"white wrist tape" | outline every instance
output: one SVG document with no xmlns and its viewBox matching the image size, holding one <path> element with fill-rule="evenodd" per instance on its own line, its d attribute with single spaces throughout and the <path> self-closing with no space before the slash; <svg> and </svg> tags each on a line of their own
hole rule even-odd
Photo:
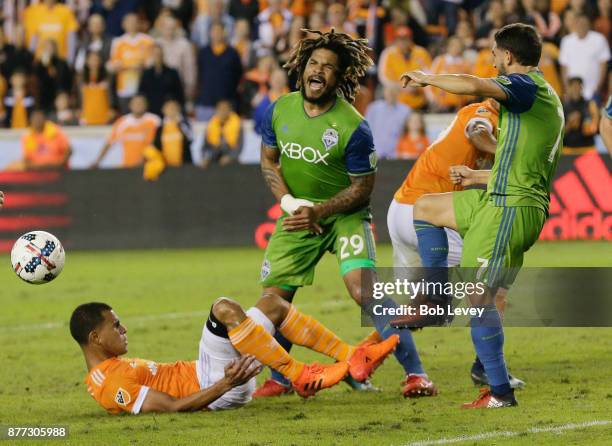
<svg viewBox="0 0 612 446">
<path fill-rule="evenodd" d="M 292 215 L 298 208 L 303 206 L 312 207 L 314 206 L 314 203 L 308 200 L 296 198 L 290 194 L 286 194 L 282 196 L 280 203 L 282 210 L 286 212 L 287 214 Z"/>
</svg>

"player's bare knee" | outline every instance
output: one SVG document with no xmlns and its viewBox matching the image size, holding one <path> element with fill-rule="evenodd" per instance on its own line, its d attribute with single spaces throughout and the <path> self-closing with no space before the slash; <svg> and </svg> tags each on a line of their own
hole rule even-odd
<svg viewBox="0 0 612 446">
<path fill-rule="evenodd" d="M 413 211 L 413 215 L 415 220 L 423 220 L 432 223 L 435 216 L 432 210 L 434 208 L 433 204 L 433 200 L 431 195 L 426 194 L 419 197 L 415 203 Z"/>
<path fill-rule="evenodd" d="M 246 316 L 241 306 L 236 302 L 229 298 L 221 297 L 215 301 L 212 307 L 212 311 L 215 317 L 229 329 L 233 328 L 242 322 Z"/>
<path fill-rule="evenodd" d="M 269 292 L 264 292 L 255 306 L 267 316 L 273 323 L 276 326 L 280 325 L 285 319 L 289 311 L 291 304 L 285 299 L 277 294 Z"/>
</svg>

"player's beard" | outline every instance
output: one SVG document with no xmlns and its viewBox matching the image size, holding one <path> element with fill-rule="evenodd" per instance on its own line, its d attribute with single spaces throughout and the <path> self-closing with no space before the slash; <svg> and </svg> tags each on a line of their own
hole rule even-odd
<svg viewBox="0 0 612 446">
<path fill-rule="evenodd" d="M 329 103 L 333 101 L 337 94 L 336 92 L 337 86 L 335 85 L 327 88 L 320 96 L 316 97 L 308 96 L 306 91 L 305 82 L 302 82 L 300 89 L 302 95 L 305 101 L 315 105 L 324 105 Z"/>
</svg>

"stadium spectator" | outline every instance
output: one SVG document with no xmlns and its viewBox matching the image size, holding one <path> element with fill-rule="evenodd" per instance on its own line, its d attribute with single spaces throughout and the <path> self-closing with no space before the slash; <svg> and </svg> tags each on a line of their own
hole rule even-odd
<svg viewBox="0 0 612 446">
<path fill-rule="evenodd" d="M 125 16 L 131 13 L 136 13 L 140 6 L 141 6 L 142 0 L 93 0 L 93 4 L 91 8 L 91 14 L 100 14 L 105 20 L 107 33 L 113 37 L 118 37 L 122 35 L 124 30 L 123 25 L 123 21 Z"/>
<path fill-rule="evenodd" d="M 477 29 L 476 34 L 476 39 L 487 39 L 491 32 L 491 30 L 503 27 L 506 24 L 503 4 L 501 0 L 493 0 L 489 2 L 485 19 Z M 480 45 L 478 46 L 482 47 L 485 45 Z"/>
<path fill-rule="evenodd" d="M 399 27 L 396 33 L 396 39 L 394 45 L 387 48 L 381 54 L 378 66 L 378 75 L 380 80 L 383 85 L 388 85 L 393 84 L 399 86 L 399 80 L 403 73 L 414 70 L 429 70 L 431 63 L 431 57 L 425 48 L 415 45 L 412 39 L 412 31 L 407 27 Z M 427 103 L 423 89 L 408 87 L 400 93 L 399 100 L 408 106 L 413 109 L 420 109 L 425 107 Z"/>
<path fill-rule="evenodd" d="M 11 76 L 10 81 L 10 87 L 4 99 L 5 117 L 5 127 L 16 129 L 29 127 L 29 117 L 35 105 L 35 100 L 31 95 L 27 83 L 27 77 L 25 72 L 21 70 L 15 70 Z"/>
<path fill-rule="evenodd" d="M 273 70 L 278 67 L 275 58 L 271 55 L 263 55 L 257 62 L 256 67 L 246 72 L 242 84 L 240 98 L 241 96 L 241 115 L 250 116 L 253 109 L 268 92 L 270 76 Z"/>
<path fill-rule="evenodd" d="M 185 103 L 184 91 L 178 71 L 164 64 L 164 53 L 160 45 L 156 45 L 153 49 L 152 58 L 153 65 L 143 71 L 139 88 L 139 93 L 146 97 L 149 111 L 160 116 L 162 115 L 162 107 L 165 101 L 171 97 L 178 101 L 182 109 L 184 109 Z"/>
<path fill-rule="evenodd" d="M 561 98 L 563 92 L 563 87 L 558 68 L 559 49 L 553 42 L 543 42 L 542 49 L 542 55 L 540 61 L 539 67 L 545 78 Z"/>
<path fill-rule="evenodd" d="M 520 0 L 503 0 L 503 7 L 505 18 L 505 23 L 531 23 L 531 18 L 527 16 L 523 7 Z"/>
<path fill-rule="evenodd" d="M 569 0 L 568 10 L 572 10 L 576 17 L 579 15 L 586 15 L 590 20 L 594 17 L 596 12 L 594 2 L 590 0 Z"/>
<path fill-rule="evenodd" d="M 31 73 L 34 60 L 33 54 L 29 50 L 25 42 L 23 27 L 18 26 L 18 32 L 13 42 L 14 51 L 10 47 L 8 42 L 3 46 L 3 50 L 0 55 L 7 58 L 1 63 L 0 73 L 6 75 L 5 78 L 8 81 L 13 72 L 17 70 L 21 70 L 29 74 Z"/>
<path fill-rule="evenodd" d="M 542 37 L 543 40 L 548 41 L 557 41 L 557 35 L 561 29 L 562 23 L 559 15 L 550 9 L 550 0 L 535 0 L 534 5 L 534 9 L 532 10 L 530 15 L 534 23 L 536 28 Z"/>
<path fill-rule="evenodd" d="M 258 34 L 260 44 L 264 47 L 270 49 L 275 48 L 279 39 L 285 39 L 288 33 L 293 16 L 291 12 L 284 6 L 283 0 L 268 0 L 268 7 L 263 10 L 258 16 L 259 29 Z"/>
<path fill-rule="evenodd" d="M 464 57 L 469 61 L 473 63 L 477 56 L 477 51 L 475 35 L 473 27 L 471 22 L 467 20 L 460 20 L 457 25 L 455 37 L 457 37 L 461 42 L 463 46 L 464 50 Z"/>
<path fill-rule="evenodd" d="M 339 3 L 333 3 L 328 7 L 327 14 L 327 25 L 324 29 L 325 33 L 333 28 L 338 32 L 342 32 L 350 35 L 354 38 L 358 38 L 355 25 L 351 21 L 347 20 L 347 13 L 343 4 Z"/>
<path fill-rule="evenodd" d="M 182 28 L 186 31 L 188 30 L 194 15 L 194 0 L 148 0 L 144 2 L 143 9 L 149 23 L 153 23 L 161 14 L 164 10 L 168 12 L 170 16 L 176 18 Z"/>
<path fill-rule="evenodd" d="M 239 82 L 242 76 L 242 66 L 238 52 L 226 44 L 224 29 L 222 23 L 214 23 L 211 28 L 210 45 L 200 49 L 198 53 L 198 93 L 196 101 L 196 118 L 200 121 L 205 121 L 211 118 L 215 111 L 216 104 L 221 100 L 230 100 L 236 110 L 238 102 L 237 91 Z"/>
<path fill-rule="evenodd" d="M 283 69 L 277 68 L 271 73 L 269 81 L 269 88 L 264 94 L 255 96 L 253 103 L 254 111 L 253 113 L 254 127 L 256 133 L 261 135 L 262 131 L 262 125 L 266 110 L 273 103 L 281 96 L 289 92 L 287 74 Z"/>
<path fill-rule="evenodd" d="M 178 71 L 185 90 L 185 96 L 190 99 L 194 98 L 197 82 L 197 70 L 194 47 L 190 41 L 185 37 L 179 37 L 178 20 L 171 16 L 163 18 L 161 25 L 161 35 L 157 42 L 163 50 L 164 62 L 165 65 Z"/>
<path fill-rule="evenodd" d="M 78 125 L 79 121 L 74 111 L 71 106 L 70 101 L 70 97 L 68 93 L 64 91 L 57 93 L 54 103 L 55 108 L 53 112 L 50 116 L 50 120 L 61 126 L 71 126 Z"/>
<path fill-rule="evenodd" d="M 609 43 L 612 43 L 612 0 L 597 0 L 597 14 L 595 19 L 593 23 L 593 29 L 598 32 L 607 37 Z"/>
<path fill-rule="evenodd" d="M 420 113 L 412 113 L 405 121 L 402 135 L 397 145 L 397 158 L 404 159 L 415 159 L 426 150 L 430 143 L 426 133 L 425 123 L 423 115 Z"/>
<path fill-rule="evenodd" d="M 111 147 L 116 143 L 121 143 L 123 150 L 123 158 L 122 167 L 126 168 L 137 167 L 143 162 L 143 155 L 146 147 L 152 144 L 157 128 L 160 123 L 160 119 L 157 115 L 146 112 L 147 108 L 147 102 L 145 97 L 141 95 L 135 95 L 130 100 L 129 104 L 130 112 L 115 121 L 110 134 L 103 146 L 102 150 L 91 167 L 97 169 Z"/>
<path fill-rule="evenodd" d="M 583 85 L 581 78 L 574 77 L 568 80 L 567 92 L 564 98 L 563 105 L 565 117 L 565 131 L 563 143 L 564 144 L 563 153 L 568 154 L 580 154 L 589 151 L 596 150 L 595 146 L 594 135 L 597 133 L 599 120 L 599 112 L 597 104 L 592 100 L 586 100 L 582 95 Z"/>
<path fill-rule="evenodd" d="M 600 33 L 590 30 L 590 19 L 585 15 L 576 16 L 576 31 L 564 37 L 561 41 L 559 60 L 561 67 L 563 80 L 567 85 L 568 78 L 579 77 L 583 80 L 583 94 L 586 99 L 592 99 L 597 92 L 603 90 L 607 81 L 607 64 L 611 57 L 607 39 Z"/>
<path fill-rule="evenodd" d="M 112 43 L 110 60 L 107 65 L 107 69 L 116 75 L 116 94 L 118 97 L 118 104 L 121 112 L 125 112 L 132 97 L 137 93 L 142 71 L 149 62 L 154 45 L 154 40 L 146 34 L 139 32 L 139 20 L 137 15 L 133 13 L 125 14 L 123 21 L 123 26 L 125 33 L 121 36 L 114 39 Z"/>
<path fill-rule="evenodd" d="M 611 157 L 612 155 L 612 93 L 609 96 L 602 115 L 599 126 L 599 131 L 604 144 L 607 148 Z"/>
<path fill-rule="evenodd" d="M 254 24 L 256 18 L 260 11 L 259 2 L 258 0 L 229 0 L 229 14 L 237 21 L 241 19 L 245 20 L 250 24 Z"/>
<path fill-rule="evenodd" d="M 231 102 L 226 100 L 220 100 L 217 105 L 215 113 L 207 124 L 202 153 L 202 160 L 201 167 L 208 168 L 211 163 L 217 163 L 221 166 L 225 166 L 238 160 L 243 144 L 243 131 L 240 117 L 233 111 Z"/>
<path fill-rule="evenodd" d="M 81 111 L 80 122 L 85 125 L 102 125 L 107 124 L 114 115 L 111 105 L 112 104 L 111 95 L 110 79 L 107 73 L 100 53 L 94 51 L 88 54 L 83 71 L 79 78 L 80 107 Z"/>
<path fill-rule="evenodd" d="M 378 159 L 392 159 L 396 157 L 395 149 L 401 134 L 404 123 L 411 111 L 407 106 L 397 100 L 400 94 L 400 87 L 395 84 L 387 84 L 383 89 L 383 98 L 370 103 L 366 111 L 365 117 L 370 126 L 373 136 Z"/>
<path fill-rule="evenodd" d="M 425 7 L 427 15 L 428 23 L 432 25 L 436 25 L 440 24 L 440 17 L 444 16 L 444 23 L 449 35 L 454 35 L 456 26 L 458 19 L 459 8 L 464 2 L 464 0 L 429 0 L 425 2 Z"/>
<path fill-rule="evenodd" d="M 192 164 L 191 147 L 193 136 L 191 126 L 189 122 L 182 113 L 180 103 L 174 99 L 169 99 L 163 103 L 163 119 L 162 123 L 157 129 L 153 145 L 162 155 L 165 165 L 176 167 L 188 164 Z"/>
<path fill-rule="evenodd" d="M 491 49 L 494 43 L 494 36 L 497 30 L 498 29 L 492 29 L 489 35 L 489 41 L 485 47 L 480 50 L 477 56 L 476 60 L 474 64 L 473 75 L 483 78 L 489 78 L 497 77 L 497 71 L 494 65 L 494 61 Z"/>
<path fill-rule="evenodd" d="M 75 71 L 81 72 L 85 66 L 87 55 L 91 52 L 95 52 L 99 53 L 104 64 L 110 59 L 110 55 L 112 43 L 112 38 L 105 33 L 105 25 L 104 18 L 98 14 L 92 14 L 87 21 L 87 29 L 85 35 L 78 48 L 75 60 Z"/>
<path fill-rule="evenodd" d="M 55 40 L 47 39 L 42 46 L 42 51 L 39 59 L 34 66 L 34 75 L 36 80 L 37 100 L 38 107 L 42 108 L 46 113 L 50 113 L 53 109 L 56 95 L 60 91 L 71 91 L 73 78 L 71 69 L 65 60 L 60 57 L 57 50 L 57 46 Z"/>
<path fill-rule="evenodd" d="M 65 60 L 72 61 L 76 50 L 77 34 L 79 26 L 73 11 L 67 6 L 59 3 L 55 0 L 43 0 L 42 2 L 28 6 L 24 12 L 24 24 L 26 32 L 28 46 L 38 59 L 40 58 L 44 50 L 45 42 L 51 39 L 57 46 L 58 56 Z"/>
<path fill-rule="evenodd" d="M 64 169 L 68 168 L 68 162 L 71 152 L 70 144 L 68 138 L 59 126 L 46 119 L 44 111 L 38 109 L 32 112 L 31 121 L 31 125 L 27 133 L 23 136 L 21 141 L 23 157 L 22 164 L 23 170 Z"/>
<path fill-rule="evenodd" d="M 413 32 L 413 40 L 417 45 L 425 47 L 429 44 L 429 36 L 418 21 L 407 11 L 402 6 L 395 6 L 390 9 L 389 14 L 389 21 L 383 25 L 383 42 L 385 47 L 392 45 L 396 37 L 397 28 L 408 26 Z"/>
<path fill-rule="evenodd" d="M 433 62 L 430 71 L 434 74 L 472 73 L 473 66 L 463 57 L 463 46 L 460 39 L 453 36 L 448 39 L 446 52 L 436 57 Z M 440 89 L 430 87 L 425 90 L 430 102 L 430 108 L 435 112 L 447 112 L 456 110 L 464 105 L 469 101 L 470 97 L 450 94 Z"/>
<path fill-rule="evenodd" d="M 226 13 L 225 8 L 225 4 L 223 0 L 210 0 L 208 4 L 208 14 L 200 13 L 193 22 L 191 33 L 191 39 L 199 48 L 203 48 L 209 46 L 212 32 L 212 27 L 214 23 L 222 23 L 225 32 L 226 40 L 230 40 L 233 37 L 235 22 L 233 17 Z"/>
<path fill-rule="evenodd" d="M 244 70 L 247 70 L 254 66 L 256 59 L 256 51 L 255 46 L 251 38 L 251 27 L 247 19 L 241 18 L 236 21 L 235 26 L 233 39 L 231 41 L 231 45 L 239 54 L 242 64 Z"/>
</svg>

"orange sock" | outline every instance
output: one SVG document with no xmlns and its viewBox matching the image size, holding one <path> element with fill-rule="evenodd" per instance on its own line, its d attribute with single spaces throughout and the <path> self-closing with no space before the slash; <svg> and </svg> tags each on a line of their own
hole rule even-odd
<svg viewBox="0 0 612 446">
<path fill-rule="evenodd" d="M 322 324 L 313 318 L 300 312 L 292 305 L 291 306 L 287 316 L 278 329 L 285 337 L 294 344 L 301 345 L 334 358 L 340 361 L 344 361 L 351 357 L 356 348 L 344 342 Z"/>
<path fill-rule="evenodd" d="M 230 340 L 234 347 L 242 354 L 249 354 L 253 356 L 260 362 L 278 371 L 286 377 L 292 382 L 298 379 L 305 365 L 304 363 L 294 360 L 262 326 L 255 323 L 251 318 L 248 317 L 236 327 L 228 332 Z"/>
<path fill-rule="evenodd" d="M 360 343 L 360 344 L 367 343 L 371 342 L 378 343 L 382 341 L 382 339 L 379 334 L 376 330 L 374 330 L 363 339 Z"/>
</svg>

